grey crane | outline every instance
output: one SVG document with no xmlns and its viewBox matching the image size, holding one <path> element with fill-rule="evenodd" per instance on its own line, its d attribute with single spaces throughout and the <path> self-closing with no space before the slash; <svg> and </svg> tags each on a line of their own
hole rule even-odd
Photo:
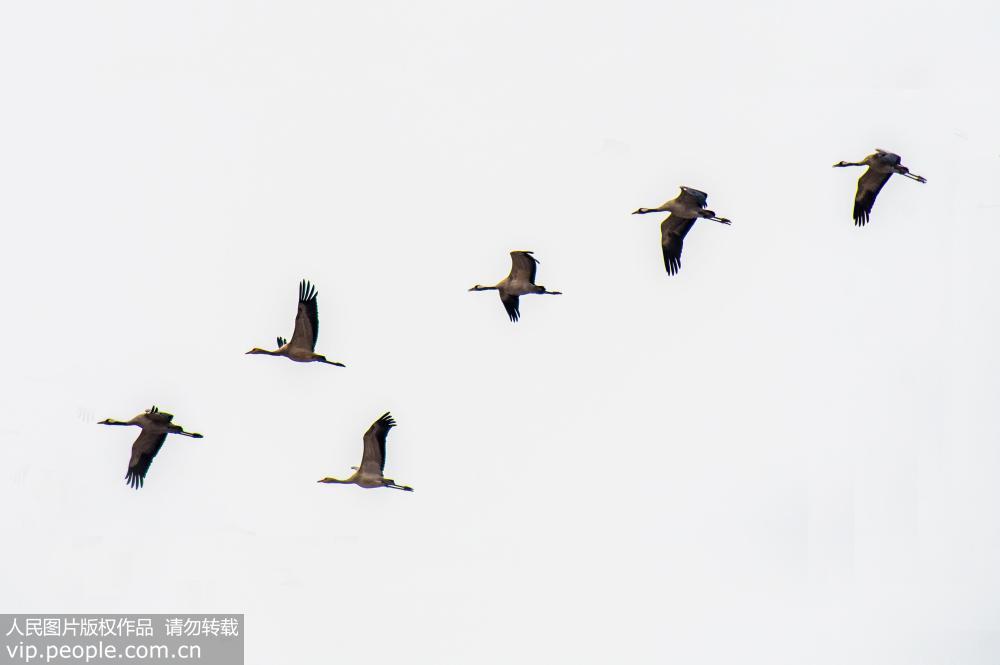
<svg viewBox="0 0 1000 665">
<path fill-rule="evenodd" d="M 859 179 L 854 203 L 853 216 L 856 226 L 863 226 L 867 224 L 876 198 L 878 194 L 893 173 L 899 174 L 922 183 L 928 182 L 924 177 L 910 173 L 908 168 L 901 163 L 901 157 L 897 154 L 877 148 L 875 153 L 867 156 L 860 162 L 852 162 L 840 161 L 833 167 L 862 166 L 868 167 Z"/>
<path fill-rule="evenodd" d="M 159 410 L 155 405 L 128 421 L 109 419 L 98 422 L 102 425 L 135 426 L 141 427 L 141 432 L 133 444 L 129 464 L 125 478 L 128 484 L 135 489 L 141 488 L 152 461 L 159 451 L 169 434 L 178 434 L 194 438 L 203 438 L 202 434 L 184 431 L 183 427 L 172 423 L 173 415 Z"/>
<path fill-rule="evenodd" d="M 680 186 L 681 194 L 656 208 L 639 208 L 632 214 L 644 214 L 660 212 L 670 212 L 669 216 L 661 223 L 661 243 L 665 268 L 668 275 L 675 275 L 681 267 L 681 257 L 684 238 L 693 226 L 696 220 L 704 218 L 726 225 L 732 224 L 729 219 L 717 217 L 715 212 L 707 209 L 707 193 L 685 186 Z"/>
<path fill-rule="evenodd" d="M 501 301 L 512 323 L 520 319 L 519 304 L 519 297 L 523 295 L 536 294 L 561 295 L 561 292 L 548 290 L 543 286 L 535 284 L 538 260 L 534 257 L 532 251 L 520 250 L 510 251 L 512 267 L 508 276 L 495 285 L 491 286 L 476 285 L 468 291 L 478 291 L 495 290 L 499 291 Z"/>
<path fill-rule="evenodd" d="M 394 480 L 383 477 L 386 455 L 386 441 L 389 430 L 397 425 L 390 413 L 386 412 L 373 423 L 363 436 L 363 454 L 360 467 L 351 467 L 356 471 L 348 479 L 341 479 L 326 477 L 316 481 L 320 483 L 337 484 L 355 484 L 363 488 L 387 487 L 404 491 L 413 492 L 412 487 L 397 484 Z"/>
<path fill-rule="evenodd" d="M 318 336 L 319 323 L 318 318 L 317 292 L 314 286 L 306 280 L 301 280 L 299 287 L 299 299 L 293 333 L 290 342 L 281 337 L 277 338 L 278 349 L 272 351 L 254 347 L 246 354 L 263 354 L 275 356 L 283 356 L 297 362 L 319 362 L 341 367 L 345 367 L 344 363 L 330 361 L 323 355 L 318 354 L 314 351 Z"/>
</svg>

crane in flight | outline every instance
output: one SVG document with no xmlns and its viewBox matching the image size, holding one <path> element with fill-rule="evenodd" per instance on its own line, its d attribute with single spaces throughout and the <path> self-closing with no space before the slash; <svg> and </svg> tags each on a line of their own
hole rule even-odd
<svg viewBox="0 0 1000 665">
<path fill-rule="evenodd" d="M 675 275 L 681 267 L 681 257 L 684 239 L 697 219 L 708 219 L 726 225 L 731 225 L 731 220 L 716 216 L 715 212 L 707 209 L 707 193 L 685 186 L 681 186 L 681 193 L 676 197 L 656 208 L 639 208 L 632 214 L 644 214 L 662 212 L 670 212 L 668 216 L 661 224 L 661 244 L 665 268 L 668 275 Z"/>
<path fill-rule="evenodd" d="M 520 319 L 519 304 L 519 299 L 521 295 L 536 294 L 561 295 L 559 291 L 549 291 L 544 287 L 535 283 L 538 260 L 533 255 L 532 251 L 516 250 L 510 252 L 512 267 L 508 276 L 493 286 L 476 285 L 468 291 L 478 291 L 497 290 L 503 305 L 512 323 Z"/>
<path fill-rule="evenodd" d="M 344 363 L 330 361 L 323 355 L 315 353 L 315 348 L 318 337 L 319 322 L 318 317 L 317 292 L 314 286 L 306 280 L 301 280 L 299 287 L 299 297 L 293 333 L 290 342 L 281 337 L 277 338 L 277 349 L 272 351 L 254 347 L 246 354 L 264 354 L 274 356 L 283 356 L 297 362 L 319 362 L 341 367 L 345 367 Z"/>
<path fill-rule="evenodd" d="M 185 431 L 182 426 L 172 423 L 173 415 L 159 410 L 155 405 L 128 421 L 120 421 L 112 419 L 105 419 L 97 424 L 119 426 L 137 426 L 141 428 L 141 432 L 133 444 L 129 464 L 125 478 L 128 484 L 135 489 L 141 488 L 153 459 L 159 451 L 169 434 L 177 434 L 193 438 L 203 438 L 202 434 Z"/>
<path fill-rule="evenodd" d="M 875 153 L 867 156 L 860 162 L 852 162 L 840 161 L 833 167 L 862 166 L 868 166 L 867 170 L 862 174 L 858 181 L 853 212 L 853 216 L 856 226 L 865 226 L 868 222 L 876 197 L 890 177 L 895 173 L 917 181 L 921 183 L 927 183 L 926 178 L 911 173 L 907 167 L 902 165 L 900 155 L 877 148 Z"/>
<path fill-rule="evenodd" d="M 408 486 L 400 485 L 393 480 L 383 476 L 386 457 L 386 441 L 389 430 L 397 424 L 388 411 L 370 426 L 363 437 L 363 454 L 360 467 L 351 467 L 356 471 L 348 479 L 341 479 L 326 477 L 316 482 L 331 484 L 354 484 L 364 488 L 386 487 L 410 492 L 414 489 Z"/>
</svg>

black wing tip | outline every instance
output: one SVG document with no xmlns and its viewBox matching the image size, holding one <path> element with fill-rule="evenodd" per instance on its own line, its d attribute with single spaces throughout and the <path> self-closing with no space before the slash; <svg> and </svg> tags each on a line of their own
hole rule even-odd
<svg viewBox="0 0 1000 665">
<path fill-rule="evenodd" d="M 376 422 L 384 425 L 388 430 L 397 425 L 397 424 L 394 418 L 391 413 L 387 411 L 381 416 L 379 418 Z"/>
<path fill-rule="evenodd" d="M 131 486 L 133 489 L 138 490 L 143 486 L 144 478 L 137 472 L 130 469 L 127 472 L 125 477 L 127 485 Z"/>
<path fill-rule="evenodd" d="M 861 227 L 865 226 L 870 220 L 870 211 L 861 205 L 856 205 L 853 215 L 854 221 L 856 226 Z"/>
<path fill-rule="evenodd" d="M 681 260 L 680 256 L 673 256 L 664 251 L 664 263 L 665 269 L 668 275 L 676 275 L 680 269 L 681 265 Z"/>
<path fill-rule="evenodd" d="M 501 302 L 511 322 L 516 322 L 520 319 L 519 304 L 519 297 L 512 297 L 505 300 L 501 295 Z"/>
<path fill-rule="evenodd" d="M 299 290 L 299 302 L 307 302 L 311 300 L 315 300 L 318 294 L 315 286 L 309 281 L 305 279 L 300 281 Z"/>
</svg>

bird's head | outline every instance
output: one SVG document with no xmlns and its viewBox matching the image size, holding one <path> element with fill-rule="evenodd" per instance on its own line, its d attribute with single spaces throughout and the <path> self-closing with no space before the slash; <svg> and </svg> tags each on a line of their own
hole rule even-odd
<svg viewBox="0 0 1000 665">
<path fill-rule="evenodd" d="M 841 160 L 837 163 L 832 166 L 834 167 L 845 167 L 849 165 L 846 161 Z"/>
<path fill-rule="evenodd" d="M 650 211 L 646 208 L 640 208 L 630 213 L 633 214 L 644 214 Z"/>
<path fill-rule="evenodd" d="M 468 289 L 468 291 L 472 292 L 473 291 L 480 291 L 487 290 L 487 287 L 478 284 Z"/>
<path fill-rule="evenodd" d="M 255 347 L 245 353 L 248 354 L 266 354 L 267 352 L 266 350 L 259 348 Z"/>
</svg>

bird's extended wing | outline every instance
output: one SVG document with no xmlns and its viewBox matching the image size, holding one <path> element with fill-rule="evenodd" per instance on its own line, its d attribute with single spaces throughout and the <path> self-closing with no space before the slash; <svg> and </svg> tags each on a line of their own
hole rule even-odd
<svg viewBox="0 0 1000 665">
<path fill-rule="evenodd" d="M 136 490 L 143 486 L 144 480 L 153 459 L 159 451 L 167 437 L 167 433 L 158 433 L 144 429 L 132 445 L 131 457 L 126 475 L 126 482 Z"/>
<path fill-rule="evenodd" d="M 155 405 L 143 415 L 151 422 L 164 425 L 171 423 L 173 416 L 172 414 L 161 411 Z"/>
<path fill-rule="evenodd" d="M 890 166 L 894 166 L 901 163 L 901 157 L 897 154 L 882 149 L 876 148 L 876 153 L 869 157 L 875 157 L 883 164 Z"/>
<path fill-rule="evenodd" d="M 691 206 L 704 209 L 707 205 L 707 193 L 685 186 L 681 186 L 681 193 L 677 198 L 678 202 L 686 206 Z"/>
<path fill-rule="evenodd" d="M 377 474 L 381 475 L 385 464 L 385 448 L 387 435 L 390 429 L 397 424 L 388 411 L 376 420 L 366 432 L 363 438 L 364 445 L 363 456 L 360 468 L 362 474 Z"/>
<path fill-rule="evenodd" d="M 299 289 L 299 300 L 294 329 L 290 344 L 292 347 L 306 349 L 314 352 L 318 334 L 319 323 L 318 318 L 317 292 L 314 286 L 306 280 L 302 280 Z"/>
<path fill-rule="evenodd" d="M 515 295 L 506 295 L 501 291 L 500 298 L 502 303 L 511 321 L 516 322 L 520 318 L 519 309 L 519 296 Z"/>
<path fill-rule="evenodd" d="M 537 265 L 538 261 L 532 256 L 532 252 L 528 251 L 511 251 L 512 267 L 508 278 L 510 281 L 523 282 L 534 284 L 535 280 Z"/>
<path fill-rule="evenodd" d="M 879 172 L 870 168 L 859 178 L 855 201 L 853 216 L 856 226 L 863 226 L 867 224 L 877 195 L 890 177 L 891 172 Z"/>
<path fill-rule="evenodd" d="M 681 266 L 681 256 L 684 238 L 695 222 L 694 218 L 683 218 L 671 213 L 661 224 L 661 241 L 666 272 L 670 275 L 676 274 Z"/>
</svg>

